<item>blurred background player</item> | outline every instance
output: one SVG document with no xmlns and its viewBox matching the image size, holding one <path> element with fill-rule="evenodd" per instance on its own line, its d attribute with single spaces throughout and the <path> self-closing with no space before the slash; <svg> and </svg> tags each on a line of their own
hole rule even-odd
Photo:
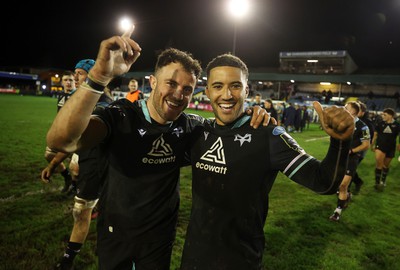
<svg viewBox="0 0 400 270">
<path fill-rule="evenodd" d="M 370 143 L 370 135 L 368 126 L 364 122 L 358 118 L 358 115 L 360 110 L 360 106 L 358 102 L 352 101 L 345 105 L 346 110 L 354 117 L 355 123 L 355 129 L 352 138 L 348 158 L 346 171 L 342 181 L 339 187 L 339 190 L 337 202 L 337 206 L 333 214 L 328 218 L 332 221 L 339 221 L 343 210 L 347 207 L 349 203 L 351 198 L 351 194 L 349 191 L 349 187 L 354 176 L 356 172 L 357 168 L 361 161 L 365 151 L 368 150 Z"/>
<path fill-rule="evenodd" d="M 129 92 L 126 96 L 126 99 L 130 100 L 132 102 L 137 101 L 135 100 L 143 99 L 143 95 L 141 91 L 138 88 L 138 81 L 134 79 L 131 79 L 128 84 Z"/>
<path fill-rule="evenodd" d="M 57 153 L 48 147 L 46 147 L 44 156 L 48 163 L 48 167 L 55 173 L 60 173 L 64 178 L 64 186 L 61 191 L 63 193 L 68 191 L 71 184 L 72 179 L 69 168 L 62 162 L 53 161 Z M 61 77 L 61 84 L 63 88 L 62 92 L 58 94 L 57 101 L 57 112 L 62 108 L 65 103 L 76 89 L 76 86 L 74 72 L 70 71 L 65 71 Z M 72 155 L 68 155 L 69 158 Z"/>
<path fill-rule="evenodd" d="M 383 110 L 382 117 L 382 121 L 378 122 L 376 126 L 371 146 L 371 150 L 375 152 L 376 167 L 375 170 L 375 189 L 379 190 L 383 190 L 386 185 L 386 178 L 388 174 L 391 161 L 395 155 L 396 149 L 396 139 L 400 132 L 400 124 L 395 121 L 396 112 L 391 108 L 387 108 Z"/>
</svg>

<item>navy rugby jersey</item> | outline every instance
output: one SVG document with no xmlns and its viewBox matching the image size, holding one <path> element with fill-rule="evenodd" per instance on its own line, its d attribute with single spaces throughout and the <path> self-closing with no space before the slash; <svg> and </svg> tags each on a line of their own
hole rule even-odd
<svg viewBox="0 0 400 270">
<path fill-rule="evenodd" d="M 344 175 L 349 145 L 349 141 L 343 142 L 332 139 L 327 155 L 323 161 L 319 161 L 306 153 L 288 133 L 281 126 L 261 126 L 256 130 L 249 126 L 250 117 L 243 116 L 230 126 L 211 126 L 206 124 L 204 130 L 199 130 L 200 135 L 191 148 L 191 157 L 193 174 L 192 193 L 192 210 L 182 257 L 182 270 L 195 269 L 261 269 L 262 258 L 264 247 L 264 234 L 263 229 L 268 211 L 268 196 L 278 172 L 282 172 L 292 180 L 321 194 L 331 194 L 335 193 Z"/>
<path fill-rule="evenodd" d="M 189 118 L 187 114 L 182 114 L 177 120 L 167 125 L 156 124 L 149 116 L 145 100 L 141 100 L 133 103 L 126 99 L 121 99 L 113 103 L 98 115 L 108 126 L 109 133 L 104 141 L 109 165 L 107 171 L 105 185 L 100 198 L 99 220 L 98 224 L 102 229 L 116 237 L 128 241 L 134 238 L 139 241 L 159 241 L 163 238 L 173 238 L 176 224 L 179 205 L 179 185 L 180 165 L 183 161 L 184 153 L 187 149 L 190 135 L 195 126 L 202 123 L 200 116 Z"/>
</svg>

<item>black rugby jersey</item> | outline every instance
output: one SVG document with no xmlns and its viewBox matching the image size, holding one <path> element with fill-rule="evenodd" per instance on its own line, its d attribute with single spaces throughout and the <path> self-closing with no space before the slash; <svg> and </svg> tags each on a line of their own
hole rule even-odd
<svg viewBox="0 0 400 270">
<path fill-rule="evenodd" d="M 380 149 L 378 148 L 390 149 L 396 146 L 396 139 L 397 137 L 400 133 L 400 124 L 396 121 L 391 122 L 393 123 L 388 123 L 384 121 L 380 121 L 376 126 L 374 131 L 378 133 L 378 136 L 376 142 L 377 148 Z"/>
<path fill-rule="evenodd" d="M 77 197 L 87 200 L 93 200 L 98 199 L 102 188 L 104 179 L 103 176 L 105 171 L 107 167 L 107 160 L 105 156 L 101 151 L 102 148 L 99 145 L 87 150 L 82 150 L 77 153 L 79 156 L 79 175 L 77 185 Z M 102 94 L 93 111 L 94 116 L 98 114 L 113 102 L 112 98 L 106 95 L 107 94 Z"/>
<path fill-rule="evenodd" d="M 134 237 L 136 241 L 151 241 L 169 238 L 173 239 L 175 230 L 179 205 L 179 185 L 180 165 L 183 159 L 185 150 L 187 150 L 189 137 L 195 126 L 201 124 L 203 119 L 198 116 L 189 118 L 187 114 L 182 114 L 177 120 L 167 125 L 157 125 L 150 117 L 144 100 L 133 103 L 126 99 L 121 99 L 108 106 L 99 116 L 108 127 L 109 134 L 103 143 L 107 154 L 108 164 L 105 183 L 99 202 L 99 216 L 98 225 L 99 233 L 109 233 L 121 240 L 131 241 Z"/>
<path fill-rule="evenodd" d="M 262 258 L 264 247 L 264 234 L 263 230 L 268 211 L 268 195 L 279 171 L 300 184 L 322 194 L 331 194 L 335 193 L 344 175 L 347 156 L 349 149 L 349 142 L 342 142 L 332 139 L 328 153 L 323 161 L 319 161 L 306 153 L 288 133 L 280 126 L 261 126 L 256 130 L 249 126 L 250 117 L 245 116 L 238 119 L 232 126 L 215 126 L 205 125 L 204 131 L 199 130 L 200 135 L 191 148 L 191 157 L 193 174 L 192 193 L 192 210 L 182 257 L 182 270 L 195 269 L 261 269 Z"/>
<path fill-rule="evenodd" d="M 356 117 L 355 128 L 352 139 L 351 148 L 354 148 L 360 145 L 363 141 L 368 140 L 369 142 L 370 138 L 370 134 L 368 126 L 360 119 Z"/>
<path fill-rule="evenodd" d="M 66 93 L 63 91 L 58 94 L 57 105 L 57 112 L 64 106 L 65 102 L 67 102 L 69 98 L 70 98 L 74 91 L 70 93 Z"/>
</svg>

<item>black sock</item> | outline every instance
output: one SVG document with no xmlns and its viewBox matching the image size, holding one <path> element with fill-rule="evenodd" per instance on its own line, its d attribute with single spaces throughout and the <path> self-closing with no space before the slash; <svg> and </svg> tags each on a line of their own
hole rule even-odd
<svg viewBox="0 0 400 270">
<path fill-rule="evenodd" d="M 68 242 L 67 247 L 65 251 L 64 258 L 63 258 L 64 260 L 73 261 L 76 255 L 80 252 L 80 248 L 82 247 L 82 243 Z"/>
<path fill-rule="evenodd" d="M 66 168 L 62 173 L 61 171 L 61 175 L 65 178 L 68 177 L 70 177 L 70 173 L 68 168 Z"/>
<path fill-rule="evenodd" d="M 377 169 L 376 167 L 375 172 L 375 178 L 376 184 L 379 184 L 381 180 L 382 169 L 381 171 L 381 169 Z"/>
<path fill-rule="evenodd" d="M 337 202 L 337 208 L 341 209 L 345 208 L 346 200 L 344 200 L 338 199 Z"/>
<path fill-rule="evenodd" d="M 386 178 L 389 170 L 389 168 L 383 168 L 382 171 L 382 182 L 385 183 L 386 182 Z"/>
</svg>

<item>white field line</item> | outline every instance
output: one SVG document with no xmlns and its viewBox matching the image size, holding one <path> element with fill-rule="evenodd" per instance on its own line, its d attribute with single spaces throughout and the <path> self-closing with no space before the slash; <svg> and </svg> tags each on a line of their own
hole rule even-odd
<svg viewBox="0 0 400 270">
<path fill-rule="evenodd" d="M 305 142 L 309 142 L 319 140 L 325 139 L 329 139 L 331 137 L 329 136 L 323 136 L 325 137 L 314 138 L 305 140 Z"/>
<path fill-rule="evenodd" d="M 11 202 L 13 202 L 17 200 L 28 196 L 32 196 L 34 195 L 47 193 L 58 192 L 63 188 L 61 187 L 52 187 L 50 188 L 43 189 L 36 191 L 30 191 L 18 196 L 13 195 L 5 198 L 0 198 L 0 203 Z"/>
</svg>

